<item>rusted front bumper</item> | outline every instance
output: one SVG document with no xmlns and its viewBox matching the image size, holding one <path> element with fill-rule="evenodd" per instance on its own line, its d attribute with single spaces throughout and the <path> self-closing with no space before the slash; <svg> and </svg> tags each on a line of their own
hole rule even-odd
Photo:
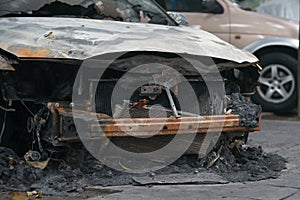
<svg viewBox="0 0 300 200">
<path fill-rule="evenodd" d="M 102 120 L 98 122 L 103 129 L 103 133 L 108 137 L 136 136 L 144 136 L 153 135 L 154 130 L 156 135 L 163 135 L 184 134 L 197 133 L 220 132 L 243 131 L 251 132 L 249 131 L 255 131 L 260 129 L 260 127 L 250 129 L 243 127 L 239 125 L 239 115 L 217 115 L 215 116 L 204 116 L 200 118 L 196 117 L 183 117 L 175 119 L 176 118 L 144 118 L 124 119 Z M 91 128 L 92 132 L 96 132 L 100 130 L 98 125 L 92 125 Z"/>
<path fill-rule="evenodd" d="M 170 118 L 133 118 L 129 119 L 125 118 L 119 119 L 114 119 L 101 114 L 84 111 L 74 110 L 67 108 L 57 108 L 53 105 L 48 108 L 51 112 L 51 128 L 49 130 L 47 139 L 52 141 L 54 145 L 58 145 L 64 142 L 74 142 L 79 140 L 79 138 L 76 126 L 83 126 L 86 131 L 84 134 L 85 139 L 96 139 L 104 136 L 109 137 L 128 137 L 132 136 L 136 137 L 145 136 L 156 136 L 182 134 L 205 134 L 211 132 L 251 132 L 260 130 L 260 119 L 258 119 L 258 127 L 252 128 L 243 127 L 240 123 L 239 115 L 218 115 L 210 116 L 192 117 Z M 75 127 L 74 121 L 77 122 Z"/>
</svg>

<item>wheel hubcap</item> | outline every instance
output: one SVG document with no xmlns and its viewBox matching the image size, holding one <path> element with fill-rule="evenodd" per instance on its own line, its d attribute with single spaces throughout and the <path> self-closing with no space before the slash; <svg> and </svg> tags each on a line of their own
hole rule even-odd
<svg viewBox="0 0 300 200">
<path fill-rule="evenodd" d="M 277 65 L 269 65 L 265 67 L 262 71 L 259 81 L 260 83 L 260 87 L 258 87 L 258 94 L 266 101 L 272 103 L 281 103 L 285 101 L 291 97 L 295 89 L 296 82 L 294 77 L 291 71 L 286 67 L 285 66 L 276 64 Z"/>
</svg>

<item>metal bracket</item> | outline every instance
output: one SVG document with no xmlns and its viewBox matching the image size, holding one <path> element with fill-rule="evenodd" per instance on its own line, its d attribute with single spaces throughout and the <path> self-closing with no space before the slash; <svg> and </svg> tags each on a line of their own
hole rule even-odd
<svg viewBox="0 0 300 200">
<path fill-rule="evenodd" d="M 166 91 L 169 101 L 169 102 L 171 106 L 171 108 L 175 117 L 175 118 L 179 118 L 180 117 L 178 113 L 177 109 L 172 96 L 169 88 L 168 87 L 164 87 L 164 88 Z"/>
</svg>

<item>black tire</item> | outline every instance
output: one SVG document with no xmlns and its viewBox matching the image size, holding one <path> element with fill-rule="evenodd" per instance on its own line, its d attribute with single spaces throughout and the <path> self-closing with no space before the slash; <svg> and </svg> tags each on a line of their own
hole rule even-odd
<svg viewBox="0 0 300 200">
<path fill-rule="evenodd" d="M 263 110 L 280 114 L 291 113 L 297 104 L 297 60 L 293 57 L 285 53 L 274 52 L 265 54 L 259 57 L 260 63 L 263 69 L 261 74 L 260 81 L 260 85 L 257 89 L 256 93 L 253 97 L 253 101 L 263 107 Z"/>
</svg>

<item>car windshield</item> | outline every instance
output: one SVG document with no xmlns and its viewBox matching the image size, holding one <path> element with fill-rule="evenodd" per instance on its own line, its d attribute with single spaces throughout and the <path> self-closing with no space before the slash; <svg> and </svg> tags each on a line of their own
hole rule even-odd
<svg viewBox="0 0 300 200">
<path fill-rule="evenodd" d="M 76 17 L 81 18 L 104 19 L 131 22 L 139 22 L 160 24 L 171 25 L 175 25 L 174 21 L 168 16 L 164 10 L 151 0 L 6 0 L 2 0 L 0 3 L 0 16 L 3 17 L 19 16 L 42 17 Z"/>
</svg>

